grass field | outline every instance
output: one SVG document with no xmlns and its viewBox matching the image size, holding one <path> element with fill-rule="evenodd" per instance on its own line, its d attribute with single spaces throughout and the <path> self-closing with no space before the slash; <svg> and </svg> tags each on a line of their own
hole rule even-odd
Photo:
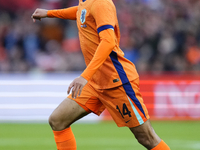
<svg viewBox="0 0 200 150">
<path fill-rule="evenodd" d="M 146 150 L 138 144 L 134 137 L 131 133 L 127 128 L 119 128 L 112 122 L 102 122 L 100 123 L 92 123 L 88 124 L 84 123 L 77 123 L 72 126 L 73 131 L 76 137 L 78 150 L 141 150 Z M 5 123 L 0 123 L 0 150 L 56 150 L 56 148 L 53 137 L 53 134 L 48 124 L 33 124 Z M 159 136 L 170 146 L 172 150 L 200 150 L 200 121 L 170 121 L 153 121 L 152 125 Z"/>
</svg>

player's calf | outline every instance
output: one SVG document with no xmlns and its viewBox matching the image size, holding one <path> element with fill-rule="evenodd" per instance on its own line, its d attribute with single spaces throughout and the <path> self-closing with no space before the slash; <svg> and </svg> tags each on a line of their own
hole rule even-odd
<svg viewBox="0 0 200 150">
<path fill-rule="evenodd" d="M 145 123 L 139 126 L 132 128 L 130 128 L 130 129 L 135 136 L 138 142 L 145 147 L 150 150 L 151 149 L 158 145 L 161 141 L 161 140 L 158 136 L 154 131 L 151 125 L 149 120 L 148 119 Z"/>
</svg>

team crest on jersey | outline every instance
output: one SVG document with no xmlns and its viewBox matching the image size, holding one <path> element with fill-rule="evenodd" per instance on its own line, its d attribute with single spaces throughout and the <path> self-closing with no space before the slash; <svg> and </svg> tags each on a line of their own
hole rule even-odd
<svg viewBox="0 0 200 150">
<path fill-rule="evenodd" d="M 83 9 L 81 13 L 81 15 L 80 20 L 82 24 L 85 22 L 86 12 L 87 12 L 86 9 Z"/>
</svg>

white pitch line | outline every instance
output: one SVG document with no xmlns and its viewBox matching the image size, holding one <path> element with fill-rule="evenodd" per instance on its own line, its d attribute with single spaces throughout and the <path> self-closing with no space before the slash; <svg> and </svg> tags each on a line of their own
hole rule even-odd
<svg viewBox="0 0 200 150">
<path fill-rule="evenodd" d="M 34 120 L 43 121 L 44 120 L 48 120 L 49 116 L 0 116 L 0 121 L 3 121 L 1 120 L 6 121 L 21 121 Z"/>
<path fill-rule="evenodd" d="M 200 92 L 155 92 L 154 95 L 157 96 L 191 96 L 200 95 Z"/>
<path fill-rule="evenodd" d="M 0 85 L 69 85 L 72 81 L 73 80 L 0 80 Z"/>
<path fill-rule="evenodd" d="M 156 109 L 164 109 L 168 108 L 166 109 L 170 108 L 183 109 L 200 109 L 200 104 L 173 104 L 175 105 L 170 104 L 166 105 L 168 104 L 155 104 L 154 107 Z"/>
<path fill-rule="evenodd" d="M 0 107 L 0 109 L 53 109 L 57 107 L 59 105 L 57 104 L 1 104 Z M 173 105 L 158 104 L 154 106 L 157 109 L 174 108 L 181 109 L 200 109 L 200 104 L 179 104 L 175 106 Z"/>
<path fill-rule="evenodd" d="M 48 91 L 50 92 L 0 92 L 0 97 L 66 97 L 67 95 L 67 91 L 65 92 L 52 92 Z M 159 92 L 161 93 L 155 93 L 155 96 L 168 96 L 172 97 L 173 95 L 173 97 L 192 96 L 190 97 L 195 96 L 200 96 L 200 91 L 199 93 L 195 92 L 173 92 L 169 93 L 163 92 Z"/>
<path fill-rule="evenodd" d="M 0 107 L 0 109 L 54 109 L 59 105 L 57 104 L 1 104 Z"/>
<path fill-rule="evenodd" d="M 37 115 L 25 116 L 25 115 L 17 116 L 11 115 L 13 116 L 0 116 L 0 122 L 3 121 L 47 121 L 50 115 L 50 114 L 48 115 L 39 115 L 35 116 Z M 98 117 L 94 114 L 90 114 L 88 115 L 83 118 L 82 118 L 75 123 L 77 123 L 86 121 L 90 121 L 94 122 L 99 121 L 102 119 L 102 116 L 98 116 Z"/>
<path fill-rule="evenodd" d="M 68 96 L 67 91 L 65 92 L 0 92 L 0 97 L 66 97 Z"/>
</svg>

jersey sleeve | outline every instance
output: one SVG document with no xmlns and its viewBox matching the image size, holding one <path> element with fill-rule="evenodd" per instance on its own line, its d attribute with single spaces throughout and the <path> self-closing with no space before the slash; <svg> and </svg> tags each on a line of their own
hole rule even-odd
<svg viewBox="0 0 200 150">
<path fill-rule="evenodd" d="M 97 28 L 97 32 L 99 33 L 104 30 L 107 29 L 113 29 L 113 31 L 116 24 L 116 19 L 115 21 L 116 14 L 116 10 L 114 4 L 113 5 L 112 1 L 106 0 L 96 0 L 93 4 L 91 8 L 91 13 L 95 20 Z"/>
<path fill-rule="evenodd" d="M 63 9 L 48 10 L 47 15 L 49 17 L 54 18 L 52 17 L 64 19 L 76 20 L 76 15 L 78 8 L 78 6 L 73 6 L 75 7 L 71 7 Z"/>
</svg>

